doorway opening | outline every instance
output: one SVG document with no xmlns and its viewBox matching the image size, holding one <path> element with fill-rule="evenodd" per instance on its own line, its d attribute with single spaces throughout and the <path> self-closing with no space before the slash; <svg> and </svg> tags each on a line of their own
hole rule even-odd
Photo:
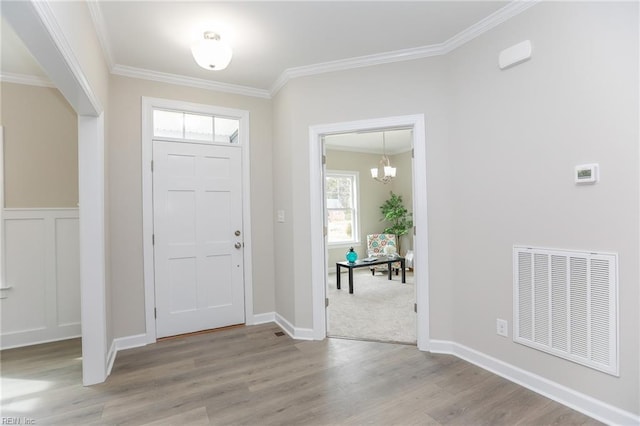
<svg viewBox="0 0 640 426">
<path fill-rule="evenodd" d="M 325 157 L 325 212 L 327 231 L 327 336 L 332 337 L 411 344 L 416 345 L 416 314 L 414 308 L 416 302 L 413 269 L 413 168 L 412 149 L 413 137 L 411 128 L 388 128 L 369 131 L 327 135 L 323 137 Z M 345 255 L 353 250 L 357 257 L 351 272 L 343 266 L 338 278 L 337 263 L 345 261 Z M 391 263 L 377 263 L 386 259 L 396 259 Z M 403 263 L 404 271 L 400 273 Z"/>
<path fill-rule="evenodd" d="M 326 233 L 325 187 L 326 168 L 323 160 L 326 154 L 323 140 L 332 135 L 355 133 L 379 132 L 384 129 L 408 129 L 411 134 L 411 145 L 413 149 L 413 161 L 415 165 L 412 169 L 413 197 L 412 207 L 414 227 L 413 254 L 416 318 L 416 338 L 418 349 L 428 350 L 429 333 L 428 312 L 428 251 L 426 173 L 425 129 L 424 115 L 416 115 L 392 117 L 319 125 L 310 127 L 310 183 L 311 205 L 311 248 L 312 260 L 311 264 L 313 307 L 313 327 L 314 339 L 321 340 L 327 336 L 327 285 L 331 264 Z M 371 179 L 371 175 L 360 176 L 360 179 Z M 406 255 L 406 248 L 401 249 Z"/>
</svg>

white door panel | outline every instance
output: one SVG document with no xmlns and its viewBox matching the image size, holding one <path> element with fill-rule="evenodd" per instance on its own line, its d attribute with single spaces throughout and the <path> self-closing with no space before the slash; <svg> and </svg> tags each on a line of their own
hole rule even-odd
<svg viewBox="0 0 640 426">
<path fill-rule="evenodd" d="M 161 337 L 220 327 L 244 322 L 244 300 L 242 232 L 241 149 L 236 146 L 224 146 L 158 141 L 154 141 L 154 213 L 157 337 Z M 238 242 L 241 248 L 234 247 Z"/>
</svg>

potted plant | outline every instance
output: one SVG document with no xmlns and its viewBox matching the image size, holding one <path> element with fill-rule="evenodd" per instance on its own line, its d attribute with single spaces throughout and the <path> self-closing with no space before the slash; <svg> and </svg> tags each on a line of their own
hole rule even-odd
<svg viewBox="0 0 640 426">
<path fill-rule="evenodd" d="M 385 201 L 380 207 L 381 212 L 383 216 L 381 221 L 385 221 L 390 223 L 390 225 L 384 229 L 384 233 L 393 234 L 397 236 L 398 254 L 401 254 L 400 247 L 400 240 L 402 236 L 407 234 L 413 226 L 412 215 L 403 204 L 402 197 L 390 191 L 390 198 Z"/>
</svg>

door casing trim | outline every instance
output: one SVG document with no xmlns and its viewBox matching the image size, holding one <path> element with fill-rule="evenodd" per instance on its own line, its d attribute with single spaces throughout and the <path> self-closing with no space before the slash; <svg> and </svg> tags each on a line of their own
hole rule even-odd
<svg viewBox="0 0 640 426">
<path fill-rule="evenodd" d="M 154 311 L 155 307 L 155 290 L 154 259 L 152 239 L 153 233 L 153 178 L 151 169 L 153 136 L 152 125 L 152 114 L 153 108 L 160 108 L 203 113 L 240 119 L 240 143 L 242 150 L 242 197 L 244 244 L 244 288 L 245 322 L 248 326 L 254 323 L 253 312 L 252 256 L 250 186 L 250 138 L 249 111 L 159 98 L 142 97 L 141 120 L 142 132 L 142 199 L 143 233 L 143 273 L 145 304 L 145 340 L 147 344 L 156 342 L 156 327 Z"/>
<path fill-rule="evenodd" d="M 326 288 L 325 238 L 323 233 L 324 217 L 323 167 L 322 162 L 323 149 L 322 136 L 330 134 L 398 127 L 410 127 L 413 131 L 414 165 L 413 169 L 414 209 L 414 223 L 416 230 L 414 241 L 415 263 L 420 266 L 415 271 L 417 314 L 417 346 L 419 350 L 429 351 L 429 274 L 428 251 L 427 189 L 426 157 L 426 139 L 425 118 L 423 114 L 389 117 L 309 126 L 309 135 L 310 193 L 312 309 L 313 313 L 313 339 L 318 340 L 326 339 L 326 309 L 325 304 Z"/>
</svg>

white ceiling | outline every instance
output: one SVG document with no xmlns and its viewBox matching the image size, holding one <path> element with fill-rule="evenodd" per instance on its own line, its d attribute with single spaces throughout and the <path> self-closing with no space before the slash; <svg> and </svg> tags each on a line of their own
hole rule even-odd
<svg viewBox="0 0 640 426">
<path fill-rule="evenodd" d="M 97 0 L 88 3 L 106 60 L 114 74 L 156 79 L 163 79 L 265 97 L 271 96 L 290 78 L 322 72 L 443 54 L 522 10 L 526 2 L 492 1 L 281 1 L 233 1 L 229 2 L 191 1 L 127 1 Z M 6 80 L 46 84 L 46 75 L 7 23 L 2 19 L 0 76 Z M 218 32 L 233 48 L 233 58 L 228 68 L 221 71 L 210 71 L 200 68 L 191 57 L 190 46 L 206 29 Z M 382 154 L 382 132 L 330 135 L 325 140 L 327 148 Z M 386 151 L 389 155 L 405 152 L 411 148 L 410 130 L 394 129 L 385 132 Z"/>
<path fill-rule="evenodd" d="M 409 129 L 391 129 L 383 131 L 360 132 L 330 135 L 325 136 L 324 142 L 327 149 L 331 149 L 343 151 L 349 151 L 379 154 L 383 154 L 383 133 L 384 135 L 384 153 L 390 155 L 394 155 L 409 151 L 412 146 L 412 131 Z"/>
<path fill-rule="evenodd" d="M 0 20 L 1 54 L 0 70 L 3 74 L 8 73 L 41 78 L 47 78 L 44 72 L 20 39 L 11 28 L 7 22 L 3 18 Z"/>
<path fill-rule="evenodd" d="M 283 76 L 301 74 L 306 70 L 329 70 L 333 67 L 343 68 L 430 55 L 429 52 L 446 53 L 446 49 L 473 37 L 490 21 L 500 22 L 505 9 L 511 8 L 507 1 L 318 1 L 314 2 L 296 1 L 273 2 L 269 1 L 241 1 L 221 2 L 199 1 L 104 1 L 88 2 L 109 64 L 113 73 L 128 75 L 166 75 L 225 85 L 246 87 L 269 96 L 282 84 Z M 205 29 L 218 32 L 233 48 L 233 58 L 228 68 L 221 71 L 208 71 L 197 66 L 190 53 L 190 44 L 200 37 Z M 2 73 L 42 75 L 17 39 L 3 22 L 2 39 Z"/>
</svg>

